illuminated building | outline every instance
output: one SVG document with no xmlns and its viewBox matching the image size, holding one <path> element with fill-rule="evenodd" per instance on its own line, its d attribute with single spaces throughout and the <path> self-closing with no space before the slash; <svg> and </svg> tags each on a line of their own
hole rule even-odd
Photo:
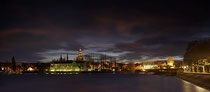
<svg viewBox="0 0 210 92">
<path fill-rule="evenodd" d="M 30 67 L 26 70 L 29 71 L 33 71 L 35 70 L 31 67 Z"/>
<path fill-rule="evenodd" d="M 157 69 L 158 68 L 158 64 L 157 66 L 154 62 L 143 62 L 141 67 L 142 71 L 144 71 L 150 69 Z M 140 67 L 139 66 L 139 68 L 140 68 Z"/>
<path fill-rule="evenodd" d="M 172 57 L 169 57 L 168 61 L 167 59 L 167 65 L 170 66 L 174 66 L 174 59 L 173 61 Z"/>
<path fill-rule="evenodd" d="M 141 66 L 140 64 L 136 66 L 135 69 L 138 70 L 142 70 L 142 64 Z"/>
<path fill-rule="evenodd" d="M 167 67 L 170 68 L 174 69 L 175 68 L 174 61 L 172 58 L 173 57 L 169 57 L 169 59 L 167 61 Z"/>
<path fill-rule="evenodd" d="M 69 62 L 55 62 L 50 65 L 50 72 L 75 72 L 86 71 L 85 64 L 85 62 L 71 61 L 67 61 Z"/>
<path fill-rule="evenodd" d="M 168 57 L 170 58 L 166 61 L 161 61 L 147 62 L 143 62 L 139 65 L 136 66 L 136 70 L 140 70 L 144 71 L 149 70 L 154 70 L 157 69 L 157 70 L 161 69 L 159 70 L 164 69 L 175 69 L 175 67 L 174 63 L 175 63 L 173 59 L 171 58 L 173 57 Z"/>
<path fill-rule="evenodd" d="M 85 61 L 85 58 L 82 54 L 82 49 L 80 47 L 78 55 L 76 58 L 77 61 Z"/>
<path fill-rule="evenodd" d="M 79 52 L 79 53 L 77 57 L 76 56 L 76 60 L 68 60 L 68 55 L 67 53 L 67 58 L 66 60 L 60 56 L 60 60 L 58 61 L 53 61 L 50 65 L 50 67 L 49 72 L 52 73 L 58 73 L 73 72 L 78 72 L 87 71 L 86 67 L 86 63 L 85 58 L 82 54 L 82 50 L 80 47 Z"/>
<path fill-rule="evenodd" d="M 145 65 L 144 64 L 143 69 L 154 69 L 159 66 L 156 65 Z"/>
<path fill-rule="evenodd" d="M 190 72 L 197 73 L 210 74 L 210 60 L 206 58 L 204 59 L 200 59 L 196 62 L 192 63 L 192 65 L 190 66 L 182 66 L 184 70 L 184 72 Z"/>
</svg>

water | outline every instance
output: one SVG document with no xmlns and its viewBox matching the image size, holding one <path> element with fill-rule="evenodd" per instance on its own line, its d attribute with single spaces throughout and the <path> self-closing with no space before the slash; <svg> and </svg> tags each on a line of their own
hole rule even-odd
<svg viewBox="0 0 210 92">
<path fill-rule="evenodd" d="M 202 88 L 172 76 L 156 75 L 150 75 L 128 74 L 89 74 L 67 75 L 36 75 L 32 74 L 30 75 L 0 75 L 0 92 L 210 92 L 207 90 Z"/>
</svg>

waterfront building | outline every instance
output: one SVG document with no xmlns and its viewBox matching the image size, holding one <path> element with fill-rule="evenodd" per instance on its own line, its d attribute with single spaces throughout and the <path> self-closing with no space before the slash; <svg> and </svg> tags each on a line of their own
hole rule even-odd
<svg viewBox="0 0 210 92">
<path fill-rule="evenodd" d="M 85 58 L 82 54 L 82 49 L 80 47 L 78 55 L 76 58 L 76 61 L 85 61 Z"/>
<path fill-rule="evenodd" d="M 0 72 L 2 72 L 10 74 L 18 74 L 22 72 L 23 71 L 21 66 L 23 65 L 21 63 L 17 63 L 14 56 L 13 56 L 11 60 L 11 62 L 4 63 L 0 63 Z"/>
<path fill-rule="evenodd" d="M 210 73 L 210 61 L 209 60 L 205 58 L 206 59 L 201 59 L 196 62 L 192 63 L 192 66 L 190 66 L 192 67 L 186 66 L 184 68 L 185 71 L 189 72 L 189 69 L 190 67 L 192 69 L 190 69 L 191 71 L 190 72 L 197 73 Z"/>
<path fill-rule="evenodd" d="M 168 61 L 167 59 L 167 65 L 170 66 L 174 66 L 174 59 L 173 61 L 172 57 L 169 57 Z"/>
<path fill-rule="evenodd" d="M 68 53 L 66 59 L 63 58 L 62 55 L 61 55 L 59 60 L 55 61 L 53 61 L 50 65 L 50 67 L 49 72 L 52 73 L 59 73 L 74 72 L 78 72 L 87 71 L 86 67 L 86 63 L 85 58 L 82 54 L 82 50 L 80 47 L 78 55 L 76 58 L 76 60 L 68 60 Z"/>
</svg>

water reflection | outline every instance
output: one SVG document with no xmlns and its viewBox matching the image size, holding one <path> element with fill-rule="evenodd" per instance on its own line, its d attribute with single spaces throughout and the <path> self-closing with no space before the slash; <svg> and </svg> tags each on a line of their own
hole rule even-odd
<svg viewBox="0 0 210 92">
<path fill-rule="evenodd" d="M 66 75 L 59 75 L 55 74 L 51 75 L 47 74 L 49 75 L 0 75 L 1 81 L 1 83 L 0 88 L 1 92 L 22 92 L 27 90 L 31 92 L 209 92 L 209 91 L 197 86 L 183 80 L 176 78 L 177 77 L 158 75 L 150 75 L 128 74 L 88 74 Z"/>
</svg>

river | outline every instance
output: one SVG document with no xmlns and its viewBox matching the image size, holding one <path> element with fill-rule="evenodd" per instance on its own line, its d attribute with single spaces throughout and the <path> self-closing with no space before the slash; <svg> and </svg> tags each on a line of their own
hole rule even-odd
<svg viewBox="0 0 210 92">
<path fill-rule="evenodd" d="M 83 74 L 63 75 L 55 74 L 51 75 L 29 74 L 24 74 L 20 75 L 0 75 L 0 92 L 210 92 L 210 91 L 190 83 L 181 79 L 177 78 L 173 76 L 155 75 L 130 74 Z"/>
</svg>

